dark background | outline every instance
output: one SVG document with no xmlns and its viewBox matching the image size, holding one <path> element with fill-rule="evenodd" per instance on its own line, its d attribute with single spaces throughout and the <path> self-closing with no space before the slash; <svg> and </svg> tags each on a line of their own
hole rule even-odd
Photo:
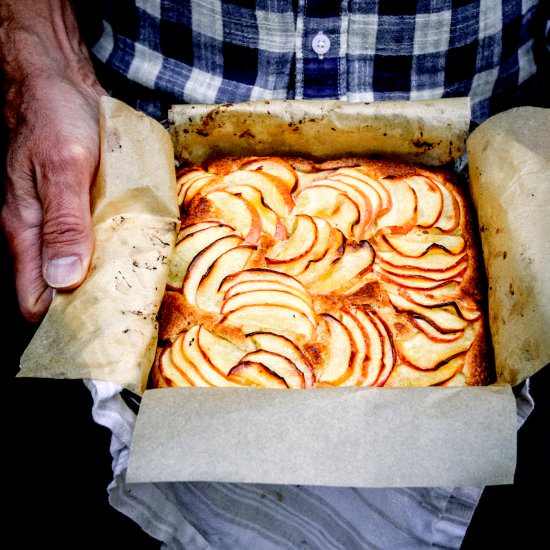
<svg viewBox="0 0 550 550">
<path fill-rule="evenodd" d="M 59 380 L 16 378 L 19 367 L 19 358 L 36 329 L 24 321 L 17 306 L 11 259 L 4 235 L 0 229 L 0 288 L 4 293 L 0 302 L 1 320 L 0 327 L 1 373 L 2 433 L 3 482 L 0 486 L 5 510 L 3 521 L 5 537 L 11 541 L 7 547 L 20 550 L 46 548 L 79 550 L 89 548 L 106 550 L 115 549 L 158 550 L 161 543 L 145 534 L 137 524 L 110 506 L 106 489 L 112 478 L 109 430 L 95 423 L 91 417 L 92 397 L 82 380 Z M 0 125 L 0 204 L 2 203 L 6 137 L 5 127 Z"/>
</svg>

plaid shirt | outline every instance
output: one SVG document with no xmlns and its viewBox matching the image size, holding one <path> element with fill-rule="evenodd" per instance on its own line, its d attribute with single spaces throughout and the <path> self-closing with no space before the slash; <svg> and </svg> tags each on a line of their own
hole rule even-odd
<svg viewBox="0 0 550 550">
<path fill-rule="evenodd" d="M 422 0 L 403 2 L 388 0 L 353 0 L 337 2 L 326 0 L 115 0 L 105 9 L 97 37 L 88 36 L 102 78 L 114 95 L 156 117 L 163 118 L 167 104 L 179 102 L 218 103 L 265 99 L 304 98 L 328 98 L 354 101 L 407 100 L 469 95 L 472 99 L 474 120 L 481 121 L 491 113 L 518 102 L 516 91 L 537 73 L 534 37 L 539 23 L 537 0 Z M 264 550 L 305 547 L 318 549 L 381 548 L 459 548 L 483 488 L 394 488 L 388 489 L 216 483 L 138 484 L 130 489 L 123 484 L 123 473 L 127 463 L 132 421 L 118 410 L 122 402 L 112 397 L 110 385 L 95 383 L 95 416 L 112 429 L 115 479 L 109 488 L 110 502 L 171 548 L 251 548 Z"/>
<path fill-rule="evenodd" d="M 534 36 L 543 33 L 544 22 L 536 17 L 539 0 L 422 0 L 403 2 L 388 0 L 201 0 L 119 0 L 115 2 L 104 2 L 102 32 L 91 48 L 99 63 L 104 64 L 112 74 L 123 75 L 140 86 L 158 92 L 133 103 L 153 116 L 161 117 L 163 106 L 172 103 L 217 103 L 267 99 L 300 98 L 326 98 L 361 102 L 471 96 L 474 120 L 481 121 L 494 112 L 517 104 L 520 87 L 537 73 Z"/>
</svg>

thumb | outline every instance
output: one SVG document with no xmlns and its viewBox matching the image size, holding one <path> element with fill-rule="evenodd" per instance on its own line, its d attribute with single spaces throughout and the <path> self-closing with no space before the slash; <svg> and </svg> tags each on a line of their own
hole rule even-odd
<svg viewBox="0 0 550 550">
<path fill-rule="evenodd" d="M 74 163 L 71 170 L 61 174 L 57 173 L 46 185 L 47 193 L 42 193 L 43 211 L 42 243 L 43 277 L 49 286 L 56 289 L 67 290 L 77 287 L 84 280 L 88 271 L 93 248 L 93 238 L 90 205 L 90 184 L 91 176 L 89 168 L 82 170 L 78 163 Z"/>
<path fill-rule="evenodd" d="M 55 234 L 49 233 L 43 235 L 43 275 L 46 282 L 49 286 L 56 289 L 67 290 L 74 288 L 83 282 L 89 268 L 93 243 L 91 237 L 88 233 L 87 222 L 82 218 L 81 225 L 77 226 L 66 218 L 57 216 L 51 223 L 56 225 Z"/>
<path fill-rule="evenodd" d="M 82 282 L 85 276 L 88 267 L 89 259 L 77 253 L 55 257 L 55 248 L 52 247 L 52 258 L 46 261 L 44 268 L 44 278 L 50 287 L 60 289 L 69 289 L 73 288 Z"/>
</svg>

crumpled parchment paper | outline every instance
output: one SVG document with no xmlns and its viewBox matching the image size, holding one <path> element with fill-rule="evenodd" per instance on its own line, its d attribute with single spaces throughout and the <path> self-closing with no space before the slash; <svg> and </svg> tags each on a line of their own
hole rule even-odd
<svg viewBox="0 0 550 550">
<path fill-rule="evenodd" d="M 140 395 L 144 391 L 157 344 L 156 315 L 162 299 L 169 261 L 179 223 L 173 153 L 170 135 L 159 123 L 115 99 L 104 97 L 101 102 L 100 127 L 101 161 L 92 194 L 95 249 L 88 278 L 78 289 L 70 292 L 57 292 L 48 312 L 21 358 L 21 369 L 17 376 L 110 380 Z"/>
</svg>

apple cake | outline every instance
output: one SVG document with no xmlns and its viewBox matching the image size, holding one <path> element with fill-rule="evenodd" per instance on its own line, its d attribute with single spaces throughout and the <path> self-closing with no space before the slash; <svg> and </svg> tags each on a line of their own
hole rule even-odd
<svg viewBox="0 0 550 550">
<path fill-rule="evenodd" d="M 202 386 L 228 387 L 309 388 L 341 386 L 385 386 L 484 385 L 492 382 L 492 353 L 486 321 L 484 271 L 479 252 L 475 222 L 465 188 L 452 171 L 383 160 L 344 158 L 320 163 L 301 158 L 250 157 L 218 159 L 203 166 L 188 166 L 177 171 L 181 225 L 173 254 L 165 294 L 158 316 L 159 330 L 158 350 L 149 381 L 152 387 Z"/>
</svg>

